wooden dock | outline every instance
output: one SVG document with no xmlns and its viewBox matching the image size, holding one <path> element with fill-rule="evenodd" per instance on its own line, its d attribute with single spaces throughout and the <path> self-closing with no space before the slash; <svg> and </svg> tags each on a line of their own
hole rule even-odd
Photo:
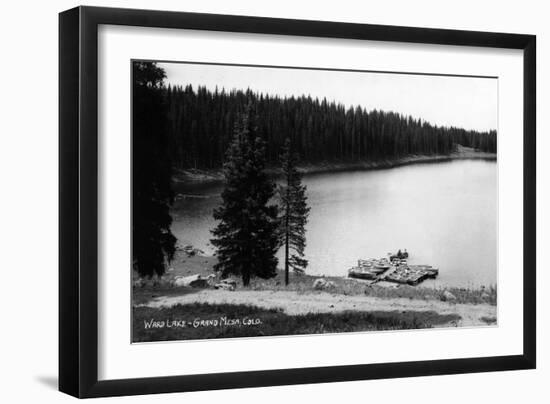
<svg viewBox="0 0 550 404">
<path fill-rule="evenodd" d="M 435 278 L 438 274 L 438 270 L 426 265 L 406 265 L 393 266 L 393 270 L 389 271 L 383 275 L 383 280 L 390 282 L 401 284 L 407 284 L 412 286 L 416 286 L 423 281 L 430 278 Z"/>
</svg>

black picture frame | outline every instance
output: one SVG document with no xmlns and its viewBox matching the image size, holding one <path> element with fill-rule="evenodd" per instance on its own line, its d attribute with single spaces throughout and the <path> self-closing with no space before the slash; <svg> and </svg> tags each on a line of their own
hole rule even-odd
<svg viewBox="0 0 550 404">
<path fill-rule="evenodd" d="M 533 369 L 536 365 L 536 221 L 536 36 L 528 35 L 418 28 L 315 21 L 158 11 L 85 7 L 78 7 L 59 14 L 59 304 L 59 390 L 77 397 L 97 397 L 315 383 L 525 369 Z M 236 32 L 448 45 L 519 49 L 523 51 L 524 68 L 523 111 L 524 170 L 523 209 L 524 228 L 523 243 L 523 355 L 474 358 L 273 370 L 99 381 L 98 376 L 98 90 L 98 28 L 99 24 Z"/>
</svg>

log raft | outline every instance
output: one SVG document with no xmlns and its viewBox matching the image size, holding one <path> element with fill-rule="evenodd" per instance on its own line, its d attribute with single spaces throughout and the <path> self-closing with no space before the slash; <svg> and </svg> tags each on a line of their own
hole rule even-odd
<svg viewBox="0 0 550 404">
<path fill-rule="evenodd" d="M 368 280 L 373 282 L 384 281 L 400 284 L 405 284 L 415 286 L 427 279 L 437 277 L 439 270 L 429 265 L 409 265 L 407 259 L 397 257 L 396 254 L 389 254 L 390 258 L 374 259 L 359 259 L 357 266 L 350 268 L 347 275 L 352 278 Z"/>
</svg>

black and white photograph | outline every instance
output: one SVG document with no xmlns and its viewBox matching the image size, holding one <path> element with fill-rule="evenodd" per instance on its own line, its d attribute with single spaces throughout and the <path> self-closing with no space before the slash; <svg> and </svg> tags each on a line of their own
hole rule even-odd
<svg viewBox="0 0 550 404">
<path fill-rule="evenodd" d="M 332 70 L 292 67 L 234 65 L 132 60 L 132 342 L 140 342 L 424 329 L 448 327 L 497 327 L 498 264 L 497 260 L 498 182 L 497 164 L 498 78 L 391 72 Z"/>
</svg>

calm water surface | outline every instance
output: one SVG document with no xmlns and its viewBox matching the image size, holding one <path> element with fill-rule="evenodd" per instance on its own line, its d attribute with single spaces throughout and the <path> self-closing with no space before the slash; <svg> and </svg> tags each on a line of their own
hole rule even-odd
<svg viewBox="0 0 550 404">
<path fill-rule="evenodd" d="M 495 161 L 464 160 L 433 164 L 418 164 L 383 170 L 345 172 L 310 175 L 303 178 L 308 190 L 308 199 L 311 209 L 307 232 L 306 257 L 309 261 L 307 274 L 346 275 L 348 268 L 354 265 L 358 258 L 383 257 L 390 251 L 405 247 L 410 253 L 409 263 L 429 264 L 439 268 L 441 273 L 437 279 L 424 282 L 425 286 L 455 286 L 466 287 L 497 285 L 497 166 Z M 190 244 L 210 254 L 214 251 L 210 243 L 210 230 L 216 225 L 211 213 L 220 202 L 221 185 L 189 188 L 179 183 L 175 191 L 187 196 L 177 200 L 173 208 L 174 221 L 172 229 L 181 244 Z"/>
</svg>

